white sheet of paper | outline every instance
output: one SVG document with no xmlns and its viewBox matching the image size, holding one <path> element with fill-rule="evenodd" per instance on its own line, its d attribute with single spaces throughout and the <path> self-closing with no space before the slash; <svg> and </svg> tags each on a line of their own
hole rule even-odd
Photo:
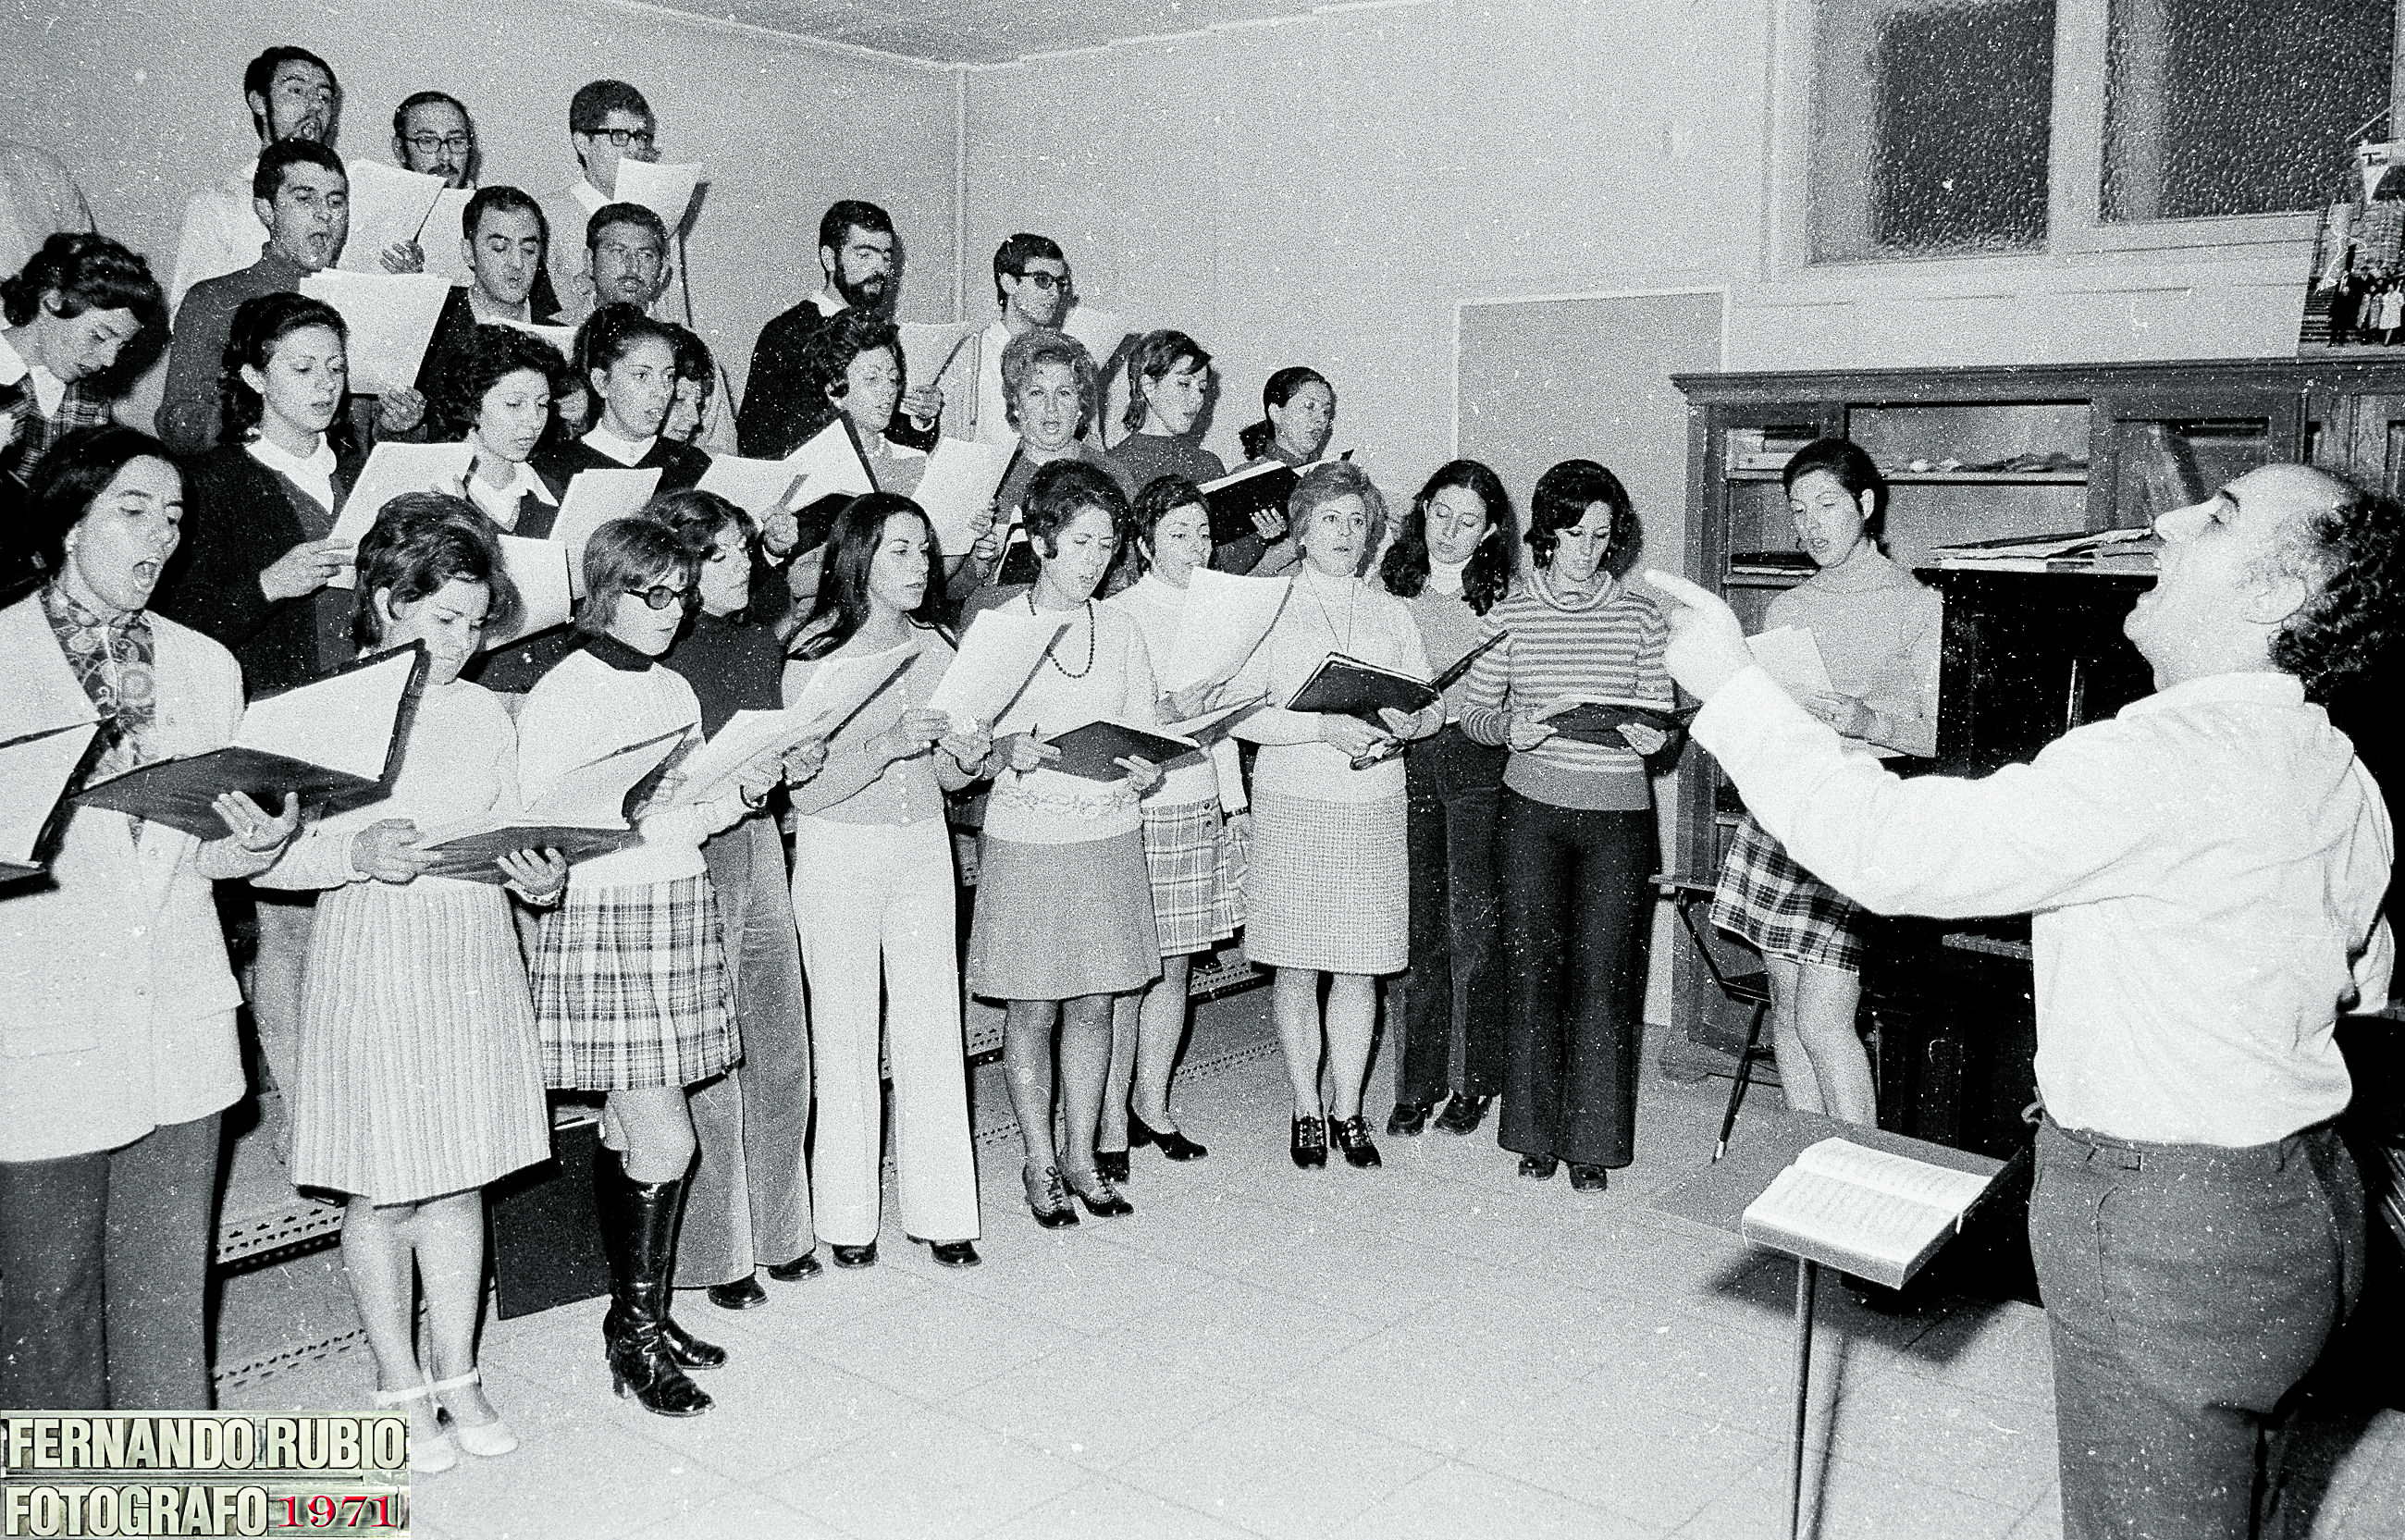
<svg viewBox="0 0 2405 1540">
<path fill-rule="evenodd" d="M 91 721 L 0 748 L 0 861 L 25 864 L 32 862 L 34 847 L 74 772 L 99 729 L 97 721 Z"/>
<path fill-rule="evenodd" d="M 235 741 L 239 746 L 278 754 L 373 780 L 384 773 L 399 712 L 415 666 L 416 650 L 413 647 L 376 663 L 252 702 L 245 711 Z"/>
<path fill-rule="evenodd" d="M 570 479 L 553 525 L 553 539 L 566 547 L 573 595 L 583 596 L 582 561 L 585 546 L 592 534 L 605 523 L 638 512 L 651 498 L 661 475 L 660 469 L 606 469 L 582 470 Z"/>
<path fill-rule="evenodd" d="M 821 659 L 794 698 L 786 703 L 787 708 L 816 721 L 827 721 L 831 732 L 902 669 L 913 665 L 919 654 L 914 647 L 905 644 L 869 654 Z"/>
<path fill-rule="evenodd" d="M 342 270 L 383 274 L 382 253 L 390 245 L 417 240 L 444 185 L 443 178 L 360 159 L 348 161 L 349 212 L 348 234 L 337 265 Z M 425 271 L 436 271 L 430 259 Z"/>
<path fill-rule="evenodd" d="M 1085 345 L 1098 369 L 1107 368 L 1112 356 L 1132 329 L 1123 315 L 1096 308 L 1081 301 L 1071 308 L 1061 326 L 1062 332 Z"/>
<path fill-rule="evenodd" d="M 566 623 L 572 614 L 572 593 L 567 547 L 556 540 L 528 539 L 503 533 L 498 536 L 504 567 L 519 596 L 520 611 L 515 625 L 505 630 L 487 629 L 482 647 L 488 651 L 521 637 Z"/>
<path fill-rule="evenodd" d="M 803 472 L 788 461 L 751 458 L 729 455 L 714 455 L 695 490 L 719 495 L 751 513 L 755 521 L 763 521 L 789 505 Z"/>
<path fill-rule="evenodd" d="M 877 491 L 874 481 L 842 418 L 838 417 L 787 456 L 785 463 L 803 472 L 808 478 L 795 500 L 804 505 L 831 495 L 860 496 Z"/>
<path fill-rule="evenodd" d="M 449 280 L 436 273 L 403 274 L 366 273 L 329 270 L 302 276 L 300 291 L 331 305 L 342 315 L 348 329 L 347 359 L 350 389 L 359 395 L 378 395 L 413 386 L 451 287 Z"/>
<path fill-rule="evenodd" d="M 1291 592 L 1291 580 L 1286 577 L 1263 578 L 1229 574 L 1200 567 L 1190 575 L 1187 599 L 1180 615 L 1179 631 L 1167 657 L 1160 664 L 1158 683 L 1164 693 L 1174 693 L 1201 683 L 1217 684 L 1233 679 L 1269 633 Z"/>
<path fill-rule="evenodd" d="M 926 708 L 947 714 L 956 730 L 972 721 L 991 727 L 1007 712 L 1048 651 L 1067 630 L 1070 623 L 1058 617 L 994 609 L 977 613 L 963 636 L 957 654 L 931 694 Z"/>
<path fill-rule="evenodd" d="M 963 340 L 982 329 L 981 323 L 933 323 L 901 322 L 898 329 L 904 358 L 906 385 L 913 390 L 935 383 L 949 364 Z"/>
<path fill-rule="evenodd" d="M 461 250 L 464 234 L 462 224 L 466 206 L 474 195 L 474 189 L 451 189 L 446 187 L 439 190 L 417 237 L 425 257 L 425 272 L 443 274 L 456 287 L 472 284 L 473 273 Z"/>
<path fill-rule="evenodd" d="M 920 655 L 915 647 L 902 646 L 861 657 L 824 660 L 813 672 L 793 702 L 778 711 L 737 711 L 710 741 L 688 757 L 679 768 L 684 779 L 678 794 L 680 801 L 701 803 L 713 801 L 734 786 L 738 774 L 765 752 L 788 750 L 809 740 L 828 737 L 906 668 L 914 665 Z"/>
<path fill-rule="evenodd" d="M 682 228 L 704 170 L 699 163 L 668 164 L 620 159 L 612 202 L 638 203 L 659 215 L 672 240 Z M 563 238 L 556 231 L 554 239 Z"/>
<path fill-rule="evenodd" d="M 546 342 L 556 350 L 564 360 L 572 360 L 576 329 L 571 327 L 556 327 L 511 320 L 499 323 L 526 332 Z"/>
<path fill-rule="evenodd" d="M 961 438 L 939 438 L 913 497 L 929 517 L 943 553 L 948 557 L 964 554 L 973 543 L 972 521 L 992 502 L 1016 452 L 1015 443 L 992 444 Z"/>
<path fill-rule="evenodd" d="M 1783 626 L 1749 637 L 1748 646 L 1756 661 L 1784 690 L 1799 702 L 1814 694 L 1832 693 L 1835 688 L 1812 633 L 1800 627 Z"/>
<path fill-rule="evenodd" d="M 458 496 L 471 465 L 474 446 L 467 442 L 426 444 L 387 441 L 376 443 L 342 507 L 329 538 L 356 543 L 368 533 L 385 504 L 397 497 L 415 492 L 443 492 Z M 355 585 L 355 573 L 347 568 L 330 581 L 327 586 L 348 589 Z"/>
</svg>

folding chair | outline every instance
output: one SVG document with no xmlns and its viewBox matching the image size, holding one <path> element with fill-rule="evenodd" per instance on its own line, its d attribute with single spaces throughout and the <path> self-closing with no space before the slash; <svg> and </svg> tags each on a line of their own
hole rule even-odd
<svg viewBox="0 0 2405 1540">
<path fill-rule="evenodd" d="M 1723 972 L 1693 913 L 1697 903 L 1708 903 L 1716 892 L 1716 883 L 1671 874 L 1657 874 L 1650 879 L 1660 896 L 1673 903 L 1679 917 L 1713 983 L 1731 1003 L 1751 1007 L 1751 1018 L 1712 1158 L 1716 1162 L 1723 1154 L 1751 1082 L 1751 1070 L 1758 1059 L 1771 1056 L 1772 1050 L 1759 1042 L 1771 1000 L 1767 973 L 1760 971 L 1732 975 Z"/>
</svg>

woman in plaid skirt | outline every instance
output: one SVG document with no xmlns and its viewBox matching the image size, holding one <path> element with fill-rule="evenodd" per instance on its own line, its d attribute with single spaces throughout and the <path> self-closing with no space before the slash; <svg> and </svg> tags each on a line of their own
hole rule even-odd
<svg viewBox="0 0 2405 1540">
<path fill-rule="evenodd" d="M 668 1314 L 676 1233 L 696 1144 L 686 1087 L 724 1072 L 740 1057 L 718 914 L 699 846 L 761 805 L 780 776 L 774 759 L 748 765 L 738 788 L 704 804 L 681 800 L 672 772 L 637 816 L 638 842 L 573 866 L 564 904 L 544 917 L 532 971 L 538 1034 L 550 1086 L 606 1091 L 601 1225 L 612 1265 L 612 1305 L 603 1325 L 614 1388 L 661 1415 L 696 1416 L 712 1404 L 682 1371 L 724 1364 L 724 1351 L 689 1337 Z M 691 684 L 654 660 L 669 648 L 697 595 L 698 554 L 661 520 L 640 515 L 602 525 L 585 547 L 576 626 L 585 639 L 529 691 L 517 721 L 522 794 L 532 806 L 568 772 L 612 750 L 670 733 L 696 735 L 701 710 Z"/>
<path fill-rule="evenodd" d="M 1801 703 L 1839 733 L 1851 751 L 1884 758 L 1934 754 L 1942 601 L 1888 558 L 1878 545 L 1888 484 L 1865 451 L 1846 440 L 1823 439 L 1806 445 L 1786 466 L 1782 478 L 1800 542 L 1820 570 L 1768 606 L 1768 627 L 1796 626 L 1813 636 L 1835 690 Z M 1857 1029 L 1861 909 L 1800 866 L 1748 813 L 1726 853 L 1711 917 L 1717 926 L 1751 943 L 1764 956 L 1772 995 L 1773 1045 L 1787 1102 L 1793 1108 L 1865 1125 L 1876 1121 L 1876 1097 L 1868 1059 Z"/>
<path fill-rule="evenodd" d="M 1250 825 L 1235 744 L 1223 736 L 1204 759 L 1172 767 L 1160 790 L 1141 805 L 1143 834 L 1162 973 L 1143 989 L 1118 997 L 1114 1012 L 1111 1061 L 1097 1143 L 1097 1165 L 1113 1181 L 1127 1181 L 1130 1144 L 1152 1144 L 1172 1161 L 1201 1159 L 1207 1149 L 1186 1136 L 1168 1113 L 1168 1088 L 1187 1024 L 1190 959 L 1233 933 L 1243 920 L 1240 880 L 1243 845 Z M 1207 565 L 1213 553 L 1208 511 L 1195 483 L 1165 475 L 1146 487 L 1134 505 L 1134 543 L 1145 575 L 1105 603 L 1134 618 L 1157 667 L 1173 655 L 1193 571 Z M 1162 700 L 1163 721 L 1182 721 L 1202 709 L 1211 691 L 1206 684 Z"/>
</svg>

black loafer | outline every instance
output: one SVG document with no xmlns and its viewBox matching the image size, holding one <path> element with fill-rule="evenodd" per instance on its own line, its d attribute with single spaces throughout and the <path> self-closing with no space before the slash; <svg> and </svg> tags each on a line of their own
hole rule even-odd
<svg viewBox="0 0 2405 1540">
<path fill-rule="evenodd" d="M 1549 1180 L 1554 1175 L 1558 1163 L 1557 1158 L 1550 1155 L 1524 1155 L 1519 1161 L 1518 1174 L 1523 1177 L 1540 1181 Z"/>
<path fill-rule="evenodd" d="M 1483 1121 L 1491 1100 L 1489 1096 L 1470 1096 L 1456 1092 L 1451 1098 L 1444 1110 L 1436 1120 L 1437 1129 L 1449 1134 L 1466 1135 L 1475 1131 Z"/>
<path fill-rule="evenodd" d="M 1097 1150 L 1095 1154 L 1095 1169 L 1106 1179 L 1114 1183 L 1124 1183 L 1130 1181 L 1130 1152 L 1127 1148 L 1114 1151 Z"/>
<path fill-rule="evenodd" d="M 1398 1102 L 1392 1111 L 1385 1129 L 1389 1136 L 1413 1137 L 1420 1135 L 1424 1130 L 1432 1109 L 1432 1103 L 1423 1102 Z"/>
<path fill-rule="evenodd" d="M 934 1241 L 920 1238 L 911 1238 L 920 1243 L 928 1245 L 933 1261 L 947 1267 L 963 1268 L 980 1266 L 981 1260 L 971 1240 Z"/>
<path fill-rule="evenodd" d="M 1378 1169 L 1383 1163 L 1371 1139 L 1366 1120 L 1357 1114 L 1349 1119 L 1329 1121 L 1329 1131 L 1332 1141 L 1342 1152 L 1348 1165 L 1360 1169 Z"/>
<path fill-rule="evenodd" d="M 1298 1169 L 1312 1169 L 1325 1168 L 1328 1150 L 1328 1130 L 1326 1119 L 1318 1116 L 1298 1116 L 1293 1119 L 1290 1133 L 1290 1156 Z"/>
<path fill-rule="evenodd" d="M 1608 1184 L 1608 1174 L 1605 1168 L 1598 1165 L 1575 1163 L 1569 1165 L 1570 1186 L 1574 1191 L 1593 1192 L 1605 1190 Z"/>
<path fill-rule="evenodd" d="M 1202 1158 L 1209 1153 L 1206 1148 L 1185 1135 L 1182 1130 L 1173 1127 L 1165 1130 L 1154 1127 L 1132 1113 L 1130 1119 L 1130 1142 L 1134 1147 L 1151 1143 L 1168 1160 L 1183 1162 Z"/>
<path fill-rule="evenodd" d="M 804 1253 L 788 1262 L 768 1267 L 766 1270 L 770 1278 L 781 1282 L 796 1282 L 823 1276 L 823 1268 L 813 1251 Z"/>
<path fill-rule="evenodd" d="M 747 1276 L 739 1281 L 708 1287 L 706 1294 L 710 1303 L 727 1310 L 744 1310 L 768 1303 L 768 1295 L 754 1277 Z"/>
<path fill-rule="evenodd" d="M 831 1248 L 833 1264 L 838 1268 L 851 1269 L 865 1268 L 875 1265 L 877 1260 L 877 1246 L 875 1240 L 861 1246 L 836 1245 Z"/>
</svg>

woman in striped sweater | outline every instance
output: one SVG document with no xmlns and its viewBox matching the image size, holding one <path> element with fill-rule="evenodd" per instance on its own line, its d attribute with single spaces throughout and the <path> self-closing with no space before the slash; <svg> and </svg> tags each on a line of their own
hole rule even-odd
<svg viewBox="0 0 2405 1540">
<path fill-rule="evenodd" d="M 1640 1041 L 1646 895 L 1658 855 L 1648 762 L 1667 763 L 1681 735 L 1633 722 L 1573 736 L 1550 721 L 1580 700 L 1669 709 L 1674 693 L 1663 663 L 1667 625 L 1653 601 L 1623 582 L 1641 551 L 1640 528 L 1625 487 L 1596 462 L 1576 459 L 1552 467 L 1536 485 L 1526 537 L 1534 561 L 1526 583 L 1487 613 L 1484 631 L 1506 638 L 1473 665 L 1463 701 L 1462 727 L 1475 741 L 1510 748 L 1495 843 L 1504 955 L 1512 990 L 1499 1143 L 1521 1154 L 1520 1174 L 1543 1181 L 1567 1158 L 1577 1190 L 1602 1189 L 1608 1169 L 1631 1162 Z"/>
</svg>

